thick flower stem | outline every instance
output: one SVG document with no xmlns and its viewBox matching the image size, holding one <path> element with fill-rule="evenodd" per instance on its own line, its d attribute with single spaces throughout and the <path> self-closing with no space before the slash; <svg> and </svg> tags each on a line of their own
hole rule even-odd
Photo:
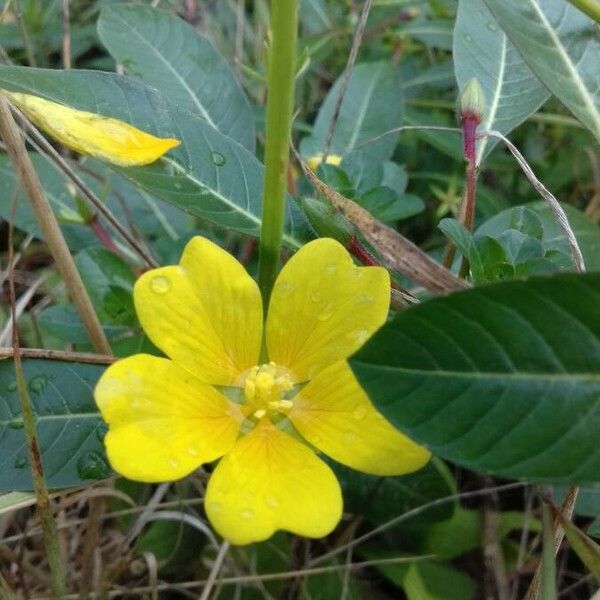
<svg viewBox="0 0 600 600">
<path fill-rule="evenodd" d="M 272 38 L 269 56 L 268 91 L 266 123 L 265 176 L 262 225 L 260 238 L 258 280 L 266 310 L 277 271 L 283 234 L 289 153 L 296 67 L 296 56 L 298 13 L 298 0 L 273 0 L 271 18 Z"/>
<path fill-rule="evenodd" d="M 600 24 L 600 2 L 597 0 L 568 0 L 570 3 L 589 16 L 595 21 Z"/>
</svg>

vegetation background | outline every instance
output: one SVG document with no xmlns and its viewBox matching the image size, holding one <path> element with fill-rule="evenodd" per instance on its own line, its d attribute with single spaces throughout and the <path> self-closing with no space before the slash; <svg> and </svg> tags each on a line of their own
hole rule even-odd
<svg viewBox="0 0 600 600">
<path fill-rule="evenodd" d="M 177 482 L 150 487 L 115 478 L 101 447 L 104 430 L 90 391 L 111 357 L 96 355 L 6 153 L 0 154 L 0 533 L 0 598 L 52 598 L 52 584 L 35 505 L 13 361 L 12 332 L 16 321 L 58 537 L 58 554 L 67 566 L 68 598 L 407 598 L 411 600 L 511 599 L 524 597 L 536 572 L 546 577 L 542 598 L 590 598 L 598 588 L 600 520 L 600 381 L 600 200 L 600 9 L 595 0 L 301 0 L 293 141 L 298 153 L 289 170 L 285 249 L 287 255 L 315 235 L 336 236 L 362 261 L 384 263 L 394 274 L 397 288 L 390 322 L 351 363 L 373 400 L 395 424 L 437 454 L 427 468 L 408 476 L 379 479 L 334 466 L 344 488 L 347 515 L 328 539 L 311 541 L 280 533 L 267 542 L 229 550 L 215 539 L 202 513 L 205 472 Z M 29 154 L 115 356 L 156 351 L 141 331 L 133 306 L 132 287 L 137 275 L 153 265 L 175 263 L 189 238 L 200 233 L 219 242 L 256 274 L 262 196 L 270 6 L 265 0 L 161 0 L 119 3 L 106 0 L 5 0 L 0 11 L 0 89 L 36 94 L 81 109 L 121 119 L 156 134 L 181 138 L 183 146 L 155 164 L 144 168 L 116 168 L 54 148 L 29 128 Z M 554 562 L 552 508 L 566 497 L 577 527 L 564 523 L 567 535 Z M 581 253 L 581 262 L 547 199 L 559 198 Z M 477 139 L 475 155 L 464 151 L 463 137 L 473 116 L 481 132 L 499 132 Z M 302 170 L 299 156 L 315 169 L 321 187 Z M 391 228 L 377 238 L 370 216 Z M 350 213 L 345 199 L 354 200 L 366 213 Z M 446 296 L 464 286 L 465 278 L 475 289 Z M 517 155 L 499 138 L 509 134 Z M 432 267 L 425 254 L 453 272 Z M 461 94 L 475 77 L 478 90 Z"/>
</svg>

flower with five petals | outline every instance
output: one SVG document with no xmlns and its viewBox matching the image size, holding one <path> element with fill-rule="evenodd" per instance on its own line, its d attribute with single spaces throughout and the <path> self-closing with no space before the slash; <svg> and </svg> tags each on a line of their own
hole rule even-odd
<svg viewBox="0 0 600 600">
<path fill-rule="evenodd" d="M 354 469 L 377 475 L 395 475 L 415 471 L 427 462 L 431 454 L 395 429 L 377 412 L 345 361 L 386 321 L 390 294 L 389 274 L 381 267 L 356 267 L 342 244 L 324 237 L 307 244 L 286 263 L 275 282 L 265 322 L 259 288 L 240 263 L 217 245 L 199 236 L 189 242 L 178 265 L 148 271 L 137 282 L 133 291 L 136 309 L 145 333 L 168 358 L 139 354 L 116 362 L 105 371 L 95 390 L 96 401 L 109 427 L 105 442 L 110 463 L 117 472 L 134 481 L 153 482 L 181 479 L 205 463 L 221 458 L 210 478 L 205 495 L 205 512 L 217 532 L 235 545 L 264 540 L 280 529 L 309 537 L 321 537 L 330 533 L 342 517 L 341 489 L 331 468 L 317 456 L 318 451 Z"/>
</svg>

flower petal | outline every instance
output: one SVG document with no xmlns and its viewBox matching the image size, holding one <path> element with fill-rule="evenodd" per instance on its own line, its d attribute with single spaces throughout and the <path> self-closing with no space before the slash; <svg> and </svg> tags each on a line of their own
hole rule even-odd
<svg viewBox="0 0 600 600">
<path fill-rule="evenodd" d="M 95 389 L 96 402 L 109 429 L 105 439 L 108 457 L 115 471 L 132 480 L 154 482 L 175 480 L 189 474 L 202 464 L 220 457 L 233 447 L 239 432 L 241 417 L 238 408 L 212 387 L 202 382 L 168 359 L 140 354 L 116 362 L 105 371 Z"/>
<path fill-rule="evenodd" d="M 150 164 L 167 152 L 180 144 L 179 140 L 168 138 L 157 138 L 122 121 L 97 114 L 79 110 L 32 95 L 4 91 L 10 100 L 17 106 L 41 129 L 66 146 L 78 152 L 96 157 L 121 166 L 138 166 Z"/>
<path fill-rule="evenodd" d="M 305 381 L 313 377 L 324 368 L 346 358 L 356 351 L 385 321 L 388 313 L 390 296 L 390 281 L 388 272 L 382 267 L 356 267 L 350 255 L 341 244 L 332 239 L 322 238 L 306 244 L 285 265 L 278 277 L 274 287 L 266 325 L 266 338 L 270 360 L 290 368 L 298 381 Z"/>
<path fill-rule="evenodd" d="M 377 475 L 399 475 L 417 470 L 426 464 L 431 456 L 429 451 L 398 431 L 376 410 L 345 361 L 341 361 L 323 371 L 307 384 L 293 400 L 293 407 L 288 416 L 301 435 L 317 448 L 337 461 L 360 471 Z"/>
<path fill-rule="evenodd" d="M 141 324 L 151 340 L 172 359 L 204 381 L 217 385 L 237 385 L 242 372 L 257 364 L 262 336 L 262 301 L 258 287 L 239 262 L 223 249 L 205 238 L 195 237 L 186 246 L 179 266 L 164 267 L 147 272 L 136 283 L 134 290 L 135 305 Z"/>
<path fill-rule="evenodd" d="M 218 533 L 234 544 L 244 544 L 265 540 L 277 530 L 281 529 L 312 538 L 323 537 L 332 531 L 341 518 L 342 508 L 341 490 L 333 472 L 311 449 L 275 427 L 267 419 L 263 419 L 251 432 L 240 439 L 232 450 L 219 463 L 208 484 L 205 500 L 205 509 L 212 524 Z"/>
</svg>

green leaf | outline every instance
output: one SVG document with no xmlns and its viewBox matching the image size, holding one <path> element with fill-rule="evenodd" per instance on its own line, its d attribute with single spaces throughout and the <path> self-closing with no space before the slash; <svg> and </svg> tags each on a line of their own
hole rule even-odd
<svg viewBox="0 0 600 600">
<path fill-rule="evenodd" d="M 330 154 L 346 155 L 356 149 L 361 144 L 400 125 L 403 104 L 402 89 L 399 69 L 386 62 L 375 62 L 357 64 L 352 73 L 335 128 L 331 146 Z M 328 94 L 319 111 L 311 137 L 304 138 L 300 144 L 302 156 L 309 156 L 323 151 L 342 80 L 338 79 Z M 397 136 L 389 135 L 376 142 L 363 146 L 360 152 L 383 160 L 389 158 L 393 151 Z"/>
<path fill-rule="evenodd" d="M 600 96 L 598 92 L 600 85 L 600 38 L 598 25 L 576 8 L 563 0 L 484 0 L 506 34 L 530 68 L 545 86 L 580 120 L 600 142 Z"/>
<path fill-rule="evenodd" d="M 398 428 L 442 457 L 472 469 L 512 478 L 583 484 L 600 481 L 600 447 L 597 443 L 600 384 L 600 274 L 561 274 L 552 277 L 506 282 L 477 288 L 429 301 L 399 313 L 374 336 L 350 361 L 353 370 L 379 410 Z"/>
<path fill-rule="evenodd" d="M 456 490 L 451 474 L 441 460 L 433 459 L 426 467 L 412 474 L 400 476 L 380 478 L 362 473 L 335 463 L 331 463 L 342 486 L 347 510 L 361 515 L 375 524 L 382 524 L 397 516 L 441 498 L 455 494 Z M 453 512 L 456 503 L 448 501 L 411 518 L 405 524 L 420 526 L 424 524 L 447 519 Z"/>
<path fill-rule="evenodd" d="M 497 130 L 504 134 L 508 133 L 538 109 L 549 96 L 549 93 L 527 66 L 485 5 L 481 0 L 460 0 L 454 33 L 453 52 L 455 71 L 458 86 L 462 90 L 471 78 L 476 78 L 482 86 L 486 100 L 486 110 L 481 126 L 482 130 Z M 478 142 L 477 153 L 477 163 L 483 159 L 498 141 L 490 138 L 483 138 Z"/>
<path fill-rule="evenodd" d="M 444 234 L 458 249 L 465 257 L 469 257 L 469 251 L 472 241 L 472 235 L 456 218 L 444 218 L 438 223 L 438 227 Z"/>
<path fill-rule="evenodd" d="M 385 186 L 379 186 L 373 188 L 359 199 L 358 203 L 369 211 L 375 217 L 379 220 L 385 223 L 389 223 L 408 218 L 420 213 L 426 208 L 421 198 L 412 194 L 405 194 L 399 195 L 393 190 Z"/>
<path fill-rule="evenodd" d="M 538 201 L 522 207 L 516 207 L 503 211 L 484 223 L 477 229 L 476 234 L 481 235 L 486 235 L 497 238 L 507 229 L 516 229 L 541 240 L 545 252 L 554 251 L 570 256 L 569 245 L 561 229 L 545 201 Z M 588 270 L 600 270 L 600 228 L 586 217 L 583 213 L 568 205 L 562 205 L 565 211 L 580 246 Z M 569 268 L 574 270 L 571 261 Z"/>
<path fill-rule="evenodd" d="M 570 544 L 572 549 L 579 557 L 589 570 L 599 584 L 600 582 L 600 546 L 576 526 L 570 519 L 566 519 L 556 507 L 552 506 L 552 511 L 555 517 L 564 529 L 565 535 Z"/>
<path fill-rule="evenodd" d="M 111 472 L 105 456 L 102 442 L 106 427 L 99 414 L 93 399 L 93 387 L 104 370 L 103 366 L 42 360 L 23 360 L 23 366 L 34 411 L 37 418 L 37 430 L 47 484 L 51 488 L 60 488 L 84 484 L 109 476 Z M 30 491 L 32 486 L 28 463 L 26 443 L 12 360 L 5 360 L 0 363 L 0 491 Z"/>
<path fill-rule="evenodd" d="M 448 50 L 452 50 L 452 30 L 453 22 L 449 19 L 414 19 L 399 27 L 396 32 L 397 34 L 418 40 L 430 47 Z"/>
<path fill-rule="evenodd" d="M 250 106 L 229 65 L 216 51 L 210 42 L 193 28 L 171 12 L 148 6 L 125 4 L 114 4 L 103 7 L 97 25 L 100 39 L 114 58 L 123 65 L 128 73 L 169 96 L 175 105 L 201 117 L 222 133 L 235 140 L 253 152 L 255 145 L 254 119 Z"/>
<path fill-rule="evenodd" d="M 139 168 L 119 168 L 118 171 L 150 192 L 186 211 L 224 228 L 229 228 L 257 238 L 260 230 L 264 168 L 253 155 L 235 141 L 222 134 L 200 118 L 171 104 L 167 97 L 137 81 L 111 73 L 73 70 L 66 71 L 0 66 L 0 88 L 32 94 L 76 108 L 123 120 L 154 135 L 179 139 L 182 144 L 154 164 Z M 284 239 L 289 247 L 299 247 L 308 235 L 306 222 L 300 211 L 289 202 Z"/>
</svg>

